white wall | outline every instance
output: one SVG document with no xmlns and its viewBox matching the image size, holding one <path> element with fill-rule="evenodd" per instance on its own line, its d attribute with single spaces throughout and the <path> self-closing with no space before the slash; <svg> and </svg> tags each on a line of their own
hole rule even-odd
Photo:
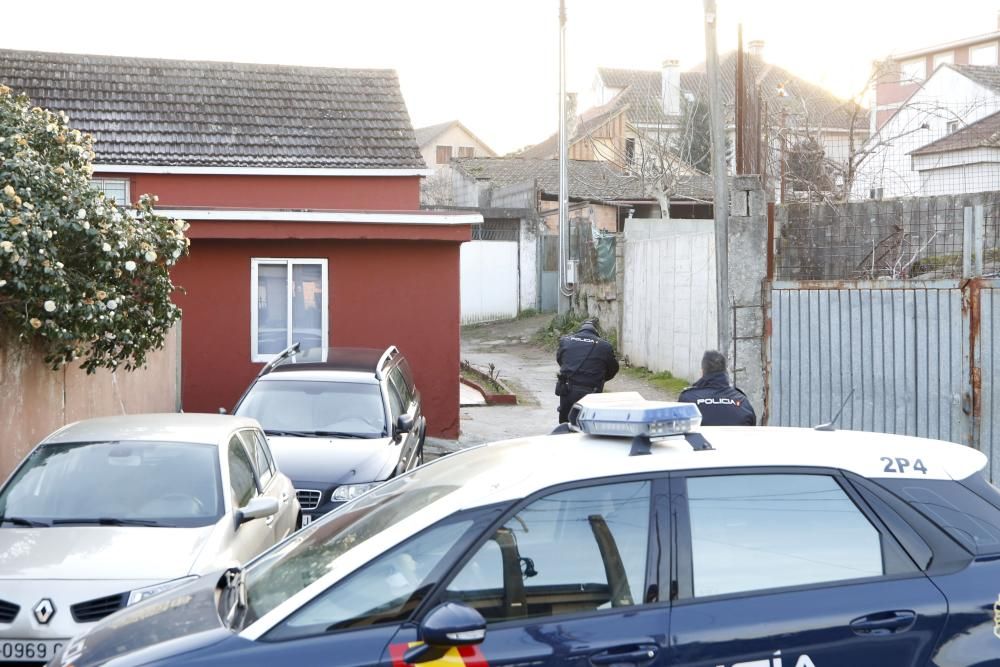
<svg viewBox="0 0 1000 667">
<path fill-rule="evenodd" d="M 715 346 L 716 334 L 715 256 L 713 220 L 666 221 L 654 220 L 629 220 L 625 229 L 624 311 L 622 337 L 622 349 L 632 363 L 657 371 L 666 371 L 693 382 L 701 376 L 700 361 L 705 350 Z"/>
<path fill-rule="evenodd" d="M 921 190 L 920 174 L 912 169 L 910 153 L 948 134 L 947 123 L 957 119 L 967 124 L 1000 110 L 1000 94 L 977 84 L 948 67 L 939 68 L 896 114 L 868 141 L 873 153 L 860 163 L 852 189 L 852 199 L 868 199 L 871 189 L 882 187 L 884 198 L 932 194 Z M 920 129 L 926 122 L 928 129 Z"/>
<path fill-rule="evenodd" d="M 913 167 L 920 173 L 921 191 L 926 195 L 976 193 L 1000 189 L 1000 148 L 981 147 L 917 156 L 913 156 Z"/>
<path fill-rule="evenodd" d="M 421 153 L 428 167 L 432 169 L 436 169 L 447 165 L 438 165 L 436 161 L 436 146 L 452 146 L 452 157 L 459 158 L 458 151 L 459 146 L 473 147 L 474 151 L 473 157 L 492 157 L 496 154 L 487 146 L 478 141 L 459 126 L 455 125 L 446 130 L 426 145 L 421 146 Z"/>
</svg>

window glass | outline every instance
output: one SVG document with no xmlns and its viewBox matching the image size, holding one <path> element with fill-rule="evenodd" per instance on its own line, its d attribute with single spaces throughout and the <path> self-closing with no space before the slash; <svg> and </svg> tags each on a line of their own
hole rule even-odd
<svg viewBox="0 0 1000 667">
<path fill-rule="evenodd" d="M 239 438 L 234 435 L 229 442 L 228 453 L 230 480 L 230 485 L 232 494 L 234 509 L 243 508 L 254 496 L 255 490 L 255 483 L 251 462 Z"/>
<path fill-rule="evenodd" d="M 322 331 L 322 309 L 324 294 L 322 279 L 322 268 L 319 264 L 297 265 L 293 264 L 292 269 L 293 293 L 293 323 L 292 342 L 299 342 L 302 350 L 323 346 Z"/>
<path fill-rule="evenodd" d="M 262 354 L 277 354 L 288 346 L 287 339 L 288 318 L 287 269 L 286 265 L 260 264 L 257 270 L 257 306 L 258 310 L 257 331 L 257 353 Z"/>
<path fill-rule="evenodd" d="M 404 413 L 405 410 L 402 398 L 394 383 L 391 380 L 387 383 L 391 415 L 394 424 L 398 416 Z"/>
<path fill-rule="evenodd" d="M 203 526 L 212 524 L 222 516 L 223 506 L 219 467 L 219 450 L 215 445 L 127 440 L 114 442 L 54 443 L 35 448 L 0 494 L 0 516 L 19 517 L 48 524 L 96 523 L 100 519 L 135 521 L 164 526 Z"/>
<path fill-rule="evenodd" d="M 901 72 L 900 79 L 902 83 L 911 83 L 920 82 L 924 80 L 926 76 L 926 59 L 922 57 L 913 60 L 905 61 L 900 64 L 900 70 Z"/>
<path fill-rule="evenodd" d="M 326 327 L 324 312 L 326 289 L 324 274 L 325 260 L 253 260 L 256 278 L 251 287 L 256 303 L 256 329 L 253 333 L 257 344 L 253 352 L 255 360 L 279 353 L 294 342 L 299 342 L 303 351 L 323 346 Z"/>
<path fill-rule="evenodd" d="M 704 596 L 879 576 L 884 573 L 880 535 L 833 478 L 823 475 L 730 475 L 688 478 L 687 485 L 691 528 L 694 595 Z"/>
<path fill-rule="evenodd" d="M 101 178 L 96 178 L 91 181 L 94 186 L 104 193 L 107 199 L 114 200 L 117 204 L 127 206 L 131 204 L 129 196 L 129 179 Z"/>
<path fill-rule="evenodd" d="M 403 377 L 401 370 L 397 367 L 391 370 L 389 374 L 389 380 L 396 389 L 402 402 L 405 411 L 408 408 L 412 398 L 409 388 Z"/>
<path fill-rule="evenodd" d="M 262 488 L 266 486 L 270 480 L 273 474 L 271 463 L 268 459 L 256 432 L 252 430 L 246 430 L 239 433 L 255 465 L 255 469 Z"/>
<path fill-rule="evenodd" d="M 434 526 L 417 537 L 386 552 L 343 581 L 335 585 L 289 617 L 267 635 L 265 639 L 275 641 L 317 634 L 347 628 L 354 628 L 404 620 L 409 616 L 429 590 L 427 579 L 433 569 L 448 553 L 473 522 L 468 520 Z"/>
<path fill-rule="evenodd" d="M 255 418 L 267 432 L 293 431 L 311 434 L 317 432 L 340 433 L 363 438 L 385 437 L 388 433 L 380 389 L 376 383 L 306 381 L 266 379 L 256 383 L 236 410 L 235 415 Z"/>
<path fill-rule="evenodd" d="M 933 66 L 935 70 L 942 64 L 950 64 L 954 62 L 954 51 L 949 51 L 933 55 Z"/>
<path fill-rule="evenodd" d="M 529 616 L 550 616 L 634 605 L 643 600 L 649 527 L 650 483 L 645 481 L 582 488 L 556 493 L 536 501 L 519 511 L 482 546 L 447 587 L 446 598 L 467 604 L 479 610 L 487 620 L 494 622 Z"/>
<path fill-rule="evenodd" d="M 878 483 L 892 491 L 931 520 L 974 554 L 982 555 L 1000 552 L 1000 510 L 985 499 L 996 493 L 995 488 L 980 477 L 980 481 L 966 481 L 961 484 L 950 480 L 894 479 L 879 479 Z M 982 493 L 975 492 L 962 484 L 971 486 Z"/>
<path fill-rule="evenodd" d="M 993 43 L 982 46 L 970 48 L 969 60 L 969 64 L 975 65 L 994 66 L 998 65 L 997 56 L 997 43 Z"/>
</svg>

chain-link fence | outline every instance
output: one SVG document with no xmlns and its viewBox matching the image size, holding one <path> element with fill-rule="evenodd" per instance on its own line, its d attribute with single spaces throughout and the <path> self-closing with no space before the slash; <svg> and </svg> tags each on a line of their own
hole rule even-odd
<svg viewBox="0 0 1000 667">
<path fill-rule="evenodd" d="M 982 257 L 981 271 L 986 275 L 995 274 L 1000 260 L 1000 193 L 985 193 L 977 195 L 926 197 L 836 204 L 790 204 L 776 207 L 776 237 L 775 278 L 794 280 L 856 280 L 961 278 L 970 269 L 963 262 L 979 263 L 973 256 L 981 247 Z"/>
</svg>

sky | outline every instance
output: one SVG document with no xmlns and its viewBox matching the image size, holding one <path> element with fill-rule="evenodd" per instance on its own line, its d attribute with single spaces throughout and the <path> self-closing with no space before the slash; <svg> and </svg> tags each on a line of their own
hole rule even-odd
<svg viewBox="0 0 1000 667">
<path fill-rule="evenodd" d="M 7 17 L 24 28 L 3 30 L 0 48 L 322 66 L 395 68 L 415 128 L 457 118 L 500 154 L 540 141 L 555 131 L 558 117 L 559 0 L 196 0 L 51 0 L 18 3 L 16 14 Z M 997 30 L 1000 0 L 950 0 L 946 4 L 917 0 L 717 0 L 719 53 L 736 48 L 737 25 L 743 23 L 744 41 L 765 40 L 764 58 L 845 98 L 859 94 L 869 76 L 871 62 L 886 55 Z M 567 0 L 567 90 L 587 94 L 598 66 L 656 70 L 666 58 L 677 58 L 684 69 L 700 64 L 706 56 L 703 0 Z"/>
</svg>

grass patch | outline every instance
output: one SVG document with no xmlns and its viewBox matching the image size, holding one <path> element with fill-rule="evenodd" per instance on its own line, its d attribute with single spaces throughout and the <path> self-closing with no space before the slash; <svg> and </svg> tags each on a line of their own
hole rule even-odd
<svg viewBox="0 0 1000 667">
<path fill-rule="evenodd" d="M 534 308 L 528 308 L 520 311 L 515 319 L 518 320 L 528 319 L 536 316 L 540 314 L 539 311 Z"/>
<path fill-rule="evenodd" d="M 587 313 L 570 311 L 567 314 L 554 316 L 550 322 L 534 335 L 534 342 L 549 350 L 553 351 L 558 348 L 560 337 L 577 331 L 584 320 L 589 319 Z M 598 325 L 602 337 L 610 343 L 617 357 L 618 349 L 617 333 L 613 328 L 608 330 Z"/>
<path fill-rule="evenodd" d="M 460 365 L 460 376 L 478 385 L 488 392 L 494 394 L 507 394 L 508 390 L 501 386 L 498 381 L 500 374 L 491 363 L 488 371 L 482 371 L 475 368 L 469 361 L 462 361 Z"/>
<path fill-rule="evenodd" d="M 644 381 L 674 395 L 679 395 L 681 391 L 690 385 L 688 381 L 681 378 L 676 378 L 669 371 L 659 372 L 654 372 L 643 367 L 624 367 L 622 371 L 635 379 Z"/>
</svg>

